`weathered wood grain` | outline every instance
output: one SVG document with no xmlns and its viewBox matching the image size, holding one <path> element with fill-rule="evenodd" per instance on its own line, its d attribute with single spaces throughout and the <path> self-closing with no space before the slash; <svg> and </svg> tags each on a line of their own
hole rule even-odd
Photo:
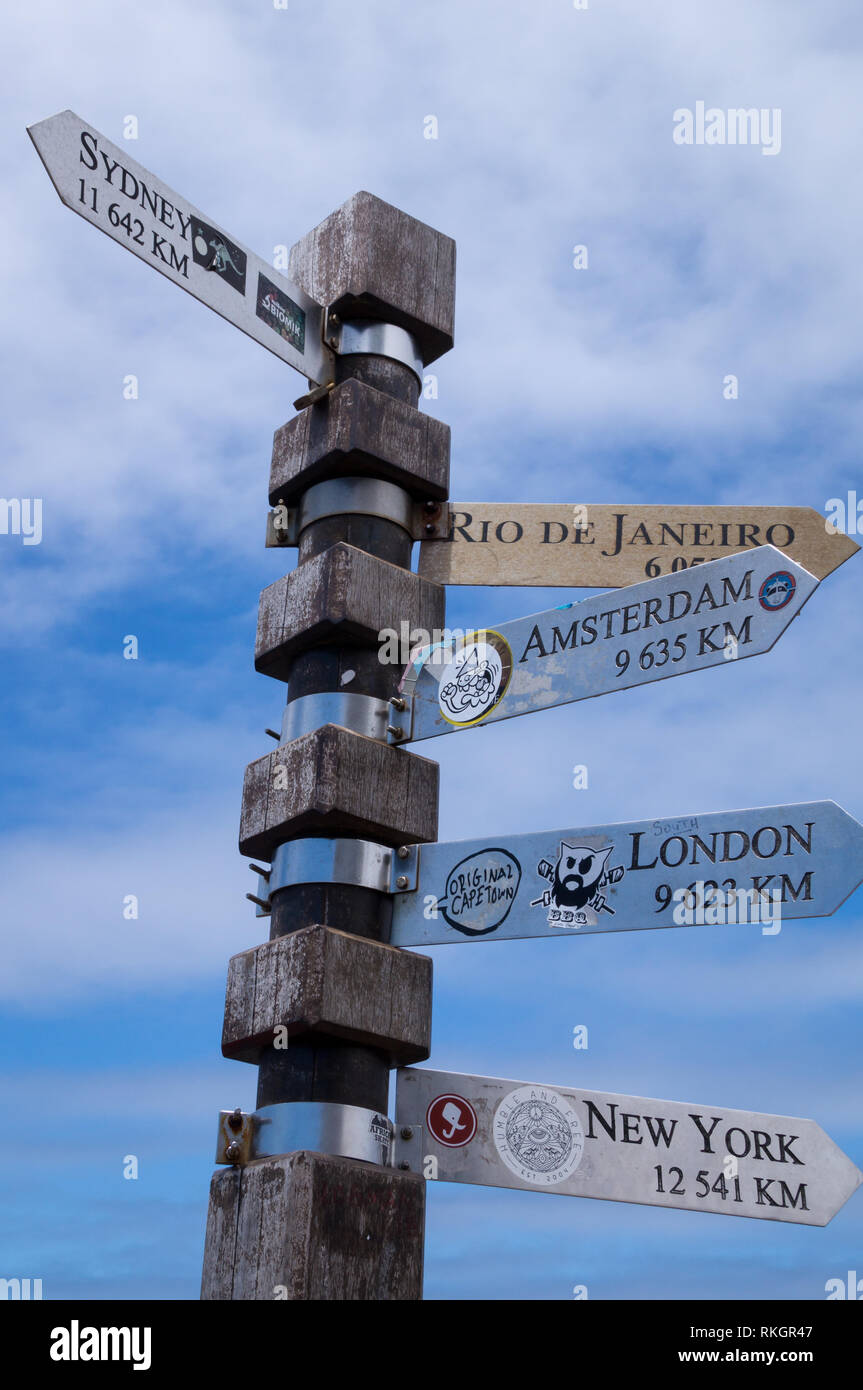
<svg viewBox="0 0 863 1390">
<path fill-rule="evenodd" d="M 454 240 L 365 191 L 359 191 L 293 246 L 289 258 L 289 275 L 305 292 L 322 304 L 331 306 L 344 318 L 372 318 L 398 324 L 419 338 L 424 363 L 430 363 L 453 346 L 456 248 Z"/>
<path fill-rule="evenodd" d="M 302 411 L 275 432 L 269 486 L 270 503 L 292 505 L 309 486 L 332 477 L 361 476 L 382 478 L 402 486 L 415 497 L 443 500 L 449 495 L 450 427 L 406 403 L 352 378 L 335 387 L 322 401 Z"/>
<path fill-rule="evenodd" d="M 229 964 L 222 1046 L 225 1057 L 256 1063 L 262 1048 L 272 1046 L 276 1027 L 284 1026 L 290 1037 L 316 1031 L 372 1046 L 387 1053 L 393 1067 L 427 1059 L 430 1051 L 432 963 L 429 958 L 320 925 L 314 925 L 235 955 Z"/>
<path fill-rule="evenodd" d="M 422 1297 L 422 1281 L 425 1181 L 417 1174 L 396 1172 L 358 1161 L 304 1151 L 258 1160 L 241 1169 L 229 1169 L 214 1175 L 211 1185 L 201 1298 L 207 1301 L 415 1301 Z"/>
<path fill-rule="evenodd" d="M 402 624 L 431 633 L 444 627 L 445 589 L 342 542 L 305 563 L 261 592 L 255 658 L 256 670 L 287 682 L 293 655 L 314 645 L 359 643 L 378 647 L 380 632 L 388 628 L 400 633 Z M 393 690 L 398 676 L 394 667 Z"/>
<path fill-rule="evenodd" d="M 309 831 L 330 833 L 355 832 L 394 846 L 404 843 L 429 842 L 437 838 L 439 765 L 412 753 L 330 724 L 281 746 L 248 766 L 244 783 L 239 850 L 246 856 L 270 858 L 278 844 L 291 837 Z"/>
</svg>

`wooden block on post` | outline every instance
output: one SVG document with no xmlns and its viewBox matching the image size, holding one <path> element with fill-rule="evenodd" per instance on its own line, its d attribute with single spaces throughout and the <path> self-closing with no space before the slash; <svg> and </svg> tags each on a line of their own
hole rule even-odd
<svg viewBox="0 0 863 1390">
<path fill-rule="evenodd" d="M 347 544 L 341 542 L 311 559 L 267 588 L 261 594 L 256 645 L 255 666 L 258 671 L 287 682 L 291 660 L 296 653 L 322 643 L 358 643 L 373 647 L 379 645 L 381 632 L 389 630 L 401 635 L 403 623 L 410 631 L 422 630 L 431 641 L 431 634 L 443 628 L 445 609 L 445 589 Z"/>
<path fill-rule="evenodd" d="M 359 191 L 292 247 L 289 260 L 289 275 L 318 302 L 331 306 L 343 319 L 371 318 L 400 325 L 418 338 L 426 365 L 447 351 L 453 346 L 456 247 L 454 240 L 365 191 Z"/>
<path fill-rule="evenodd" d="M 244 784 L 240 836 L 240 853 L 270 859 L 279 844 L 292 837 L 311 831 L 324 834 L 355 833 L 392 846 L 437 839 L 439 767 L 436 763 L 400 748 L 393 747 L 330 723 L 287 743 L 247 767 Z"/>
<path fill-rule="evenodd" d="M 270 504 L 292 505 L 309 486 L 332 477 L 371 476 L 397 483 L 419 499 L 445 500 L 449 488 L 450 426 L 354 378 L 335 387 L 323 401 L 302 411 L 275 432 L 269 487 Z"/>
<path fill-rule="evenodd" d="M 421 1300 L 425 1198 L 425 1180 L 418 1174 L 404 1173 L 351 1159 L 300 1151 L 215 1173 L 211 1182 L 201 1298 L 206 1301 L 412 1301 Z"/>
<path fill-rule="evenodd" d="M 426 1060 L 431 1048 L 432 962 L 429 958 L 316 924 L 233 956 L 229 964 L 222 1046 L 223 1056 L 256 1063 L 262 1049 L 273 1045 L 276 1028 L 284 1027 L 290 1037 L 313 1031 L 378 1048 L 390 1056 L 393 1067 Z"/>
</svg>

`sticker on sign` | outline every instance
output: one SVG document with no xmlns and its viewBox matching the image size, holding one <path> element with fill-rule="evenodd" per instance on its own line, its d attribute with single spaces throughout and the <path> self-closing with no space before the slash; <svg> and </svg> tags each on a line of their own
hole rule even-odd
<svg viewBox="0 0 863 1390">
<path fill-rule="evenodd" d="M 605 594 L 486 629 L 444 635 L 444 639 L 415 650 L 397 688 L 407 708 L 388 735 L 391 743 L 415 741 L 677 675 L 718 666 L 769 651 L 818 586 L 819 581 L 772 546 L 763 546 L 690 570 L 634 585 L 619 594 Z"/>
<path fill-rule="evenodd" d="M 400 947 L 696 926 L 759 925 L 763 934 L 778 935 L 783 920 L 832 915 L 863 880 L 863 827 L 834 801 L 814 802 L 577 827 L 489 839 L 406 847 L 397 869 L 408 886 L 395 891 L 390 943 Z"/>
<path fill-rule="evenodd" d="M 813 1120 L 755 1113 L 716 1106 L 642 1098 L 420 1068 L 397 1070 L 395 1165 L 441 1180 L 529 1190 L 820 1226 L 826 1226 L 863 1180 L 858 1168 Z"/>
<path fill-rule="evenodd" d="M 323 309 L 302 290 L 204 216 L 196 208 L 70 110 L 28 127 L 29 135 L 63 203 L 183 289 L 222 316 L 319 386 L 334 381 L 334 354 L 322 340 Z"/>
</svg>

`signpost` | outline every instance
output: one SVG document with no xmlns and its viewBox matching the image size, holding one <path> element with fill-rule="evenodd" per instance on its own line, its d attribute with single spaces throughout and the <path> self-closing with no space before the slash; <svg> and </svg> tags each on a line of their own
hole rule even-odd
<svg viewBox="0 0 863 1390">
<path fill-rule="evenodd" d="M 333 381 L 334 354 L 322 339 L 323 309 L 309 295 L 221 229 L 202 213 L 69 109 L 29 127 L 28 133 L 63 203 L 321 387 Z"/>
<path fill-rule="evenodd" d="M 401 1166 L 440 1180 L 537 1191 L 820 1226 L 826 1225 L 863 1180 L 863 1174 L 814 1121 L 703 1105 L 633 1097 L 417 1068 L 397 1071 L 395 1160 Z"/>
<path fill-rule="evenodd" d="M 393 743 L 415 741 L 725 663 L 769 650 L 817 587 L 819 581 L 770 545 L 636 585 L 617 598 L 605 594 L 486 629 L 439 641 L 418 649 L 403 675 L 398 696 L 407 706 L 388 736 Z"/>
<path fill-rule="evenodd" d="M 626 586 L 770 543 L 821 580 L 860 548 L 853 540 L 827 523 L 824 516 L 807 507 L 658 505 L 451 503 L 449 536 L 421 543 L 418 573 L 437 582 L 458 585 L 557 586 L 611 588 Z"/>
<path fill-rule="evenodd" d="M 264 262 L 69 110 L 31 127 L 29 133 L 63 203 L 305 375 L 316 387 L 276 438 L 278 483 L 297 515 L 298 568 L 264 593 L 258 634 L 268 674 L 290 684 L 280 745 L 246 769 L 240 850 L 271 860 L 253 900 L 270 915 L 270 940 L 234 957 L 229 970 L 222 1053 L 258 1066 L 257 1112 L 223 1111 L 209 1211 L 202 1291 L 203 1299 L 413 1299 L 421 1296 L 425 1177 L 825 1225 L 857 1186 L 862 1175 L 814 1122 L 405 1067 L 430 1055 L 431 961 L 398 947 L 759 919 L 829 915 L 863 879 L 863 827 L 830 801 L 437 844 L 437 765 L 393 746 L 767 652 L 826 575 L 859 548 L 807 508 L 460 506 L 448 541 L 422 542 L 419 576 L 409 569 L 417 513 L 430 536 L 448 489 L 448 434 L 439 428 L 432 446 L 417 408 L 422 368 L 452 346 L 455 248 L 452 240 L 366 193 L 358 193 L 291 250 L 291 281 Z M 380 650 L 380 632 L 444 621 L 444 582 L 632 587 L 470 634 L 436 636 L 412 654 L 396 696 Z M 396 1134 L 386 1113 L 389 1071 L 398 1067 Z"/>
<path fill-rule="evenodd" d="M 720 925 L 756 922 L 772 935 L 782 919 L 831 915 L 863 880 L 863 827 L 833 801 L 821 801 L 410 847 L 394 866 L 403 887 L 395 893 L 391 944 L 402 947 L 470 941 L 488 941 L 700 925 Z"/>
</svg>

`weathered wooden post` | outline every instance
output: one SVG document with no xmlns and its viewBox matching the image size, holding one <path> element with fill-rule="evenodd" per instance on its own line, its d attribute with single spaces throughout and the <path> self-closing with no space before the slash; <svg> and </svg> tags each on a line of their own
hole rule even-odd
<svg viewBox="0 0 863 1390">
<path fill-rule="evenodd" d="M 269 861 L 270 941 L 231 959 L 222 1046 L 224 1055 L 259 1065 L 256 1117 L 225 1114 L 223 1154 L 240 1162 L 213 1175 L 202 1286 L 204 1300 L 419 1299 L 423 1288 L 424 1178 L 387 1166 L 389 1069 L 430 1055 L 431 960 L 387 945 L 393 906 L 387 891 L 400 846 L 437 838 L 438 766 L 426 758 L 387 744 L 387 727 L 398 723 L 398 704 L 391 704 L 399 668 L 380 660 L 380 632 L 443 628 L 445 589 L 410 572 L 412 543 L 446 524 L 450 429 L 417 410 L 423 367 L 453 345 L 455 242 L 369 194 L 361 191 L 291 250 L 290 278 L 329 309 L 325 335 L 337 352 L 335 386 L 276 432 L 269 495 L 288 541 L 299 545 L 299 567 L 262 593 L 255 662 L 257 669 L 289 684 L 280 745 L 246 769 L 240 836 L 241 853 Z"/>
</svg>

